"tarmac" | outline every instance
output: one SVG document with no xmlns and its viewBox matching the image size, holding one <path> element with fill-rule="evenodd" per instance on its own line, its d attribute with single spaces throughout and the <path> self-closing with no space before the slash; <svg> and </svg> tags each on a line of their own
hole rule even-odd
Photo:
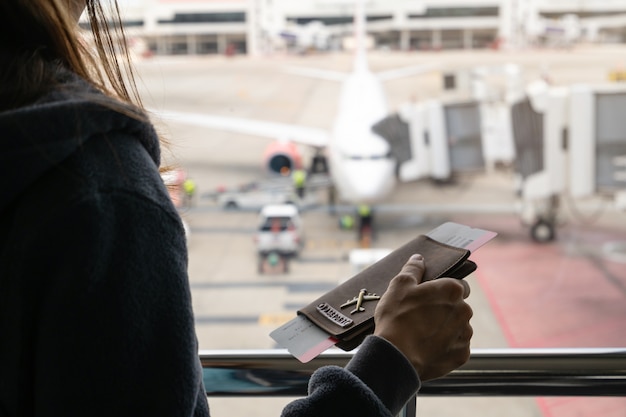
<svg viewBox="0 0 626 417">
<path fill-rule="evenodd" d="M 498 237 L 471 256 L 480 268 L 467 279 L 473 289 L 469 301 L 474 310 L 472 348 L 533 347 L 626 347 L 626 264 L 607 250 L 612 243 L 626 241 L 626 213 L 616 211 L 602 198 L 563 202 L 556 240 L 545 244 L 534 243 L 521 219 L 511 168 L 506 166 L 460 177 L 446 185 L 423 181 L 400 184 L 386 204 L 374 213 L 377 225 L 373 247 L 392 249 L 448 220 L 498 232 Z M 200 349 L 276 349 L 268 333 L 295 315 L 295 311 L 355 273 L 348 261 L 350 250 L 358 247 L 355 230 L 339 230 L 337 216 L 324 207 L 325 193 L 319 192 L 319 206 L 302 212 L 308 242 L 300 258 L 291 260 L 289 274 L 275 273 L 259 274 L 253 237 L 258 215 L 253 211 L 224 211 L 202 195 L 222 186 L 235 186 L 262 178 L 261 155 L 269 140 L 245 135 L 157 122 L 158 128 L 170 144 L 164 155 L 166 163 L 180 165 L 196 182 L 199 190 L 193 205 L 180 211 L 189 226 L 189 271 Z M 293 65 L 348 71 L 352 60 L 348 54 L 293 57 L 275 56 L 270 59 L 238 57 L 157 57 L 137 63 L 141 94 L 149 107 L 227 115 L 329 128 L 335 111 L 339 84 L 282 73 L 281 68 Z M 529 80 L 538 77 L 547 67 L 554 83 L 604 82 L 611 67 L 618 65 L 626 49 L 617 45 L 598 48 L 584 47 L 568 50 L 403 53 L 377 52 L 369 55 L 373 71 L 436 61 L 446 68 L 515 61 L 522 65 Z M 580 417 L 626 417 L 626 398 L 456 398 L 426 397 L 418 399 L 418 415 L 435 416 Z M 434 73 L 385 83 L 391 110 L 416 96 L 433 98 L 443 93 L 441 74 Z M 277 415 L 289 398 L 231 399 L 210 397 L 212 416 Z"/>
</svg>

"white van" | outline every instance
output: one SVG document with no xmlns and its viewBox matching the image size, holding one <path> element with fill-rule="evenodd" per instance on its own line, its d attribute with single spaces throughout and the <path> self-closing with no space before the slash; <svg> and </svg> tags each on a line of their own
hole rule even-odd
<svg viewBox="0 0 626 417">
<path fill-rule="evenodd" d="M 281 255 L 286 256 L 298 256 L 304 245 L 305 239 L 304 234 L 304 230 L 298 208 L 292 204 L 278 204 L 274 205 L 267 205 L 262 208 L 259 215 L 258 225 L 258 229 L 254 237 L 257 248 L 257 252 L 261 255 L 266 255 L 272 252 L 276 252 Z"/>
</svg>

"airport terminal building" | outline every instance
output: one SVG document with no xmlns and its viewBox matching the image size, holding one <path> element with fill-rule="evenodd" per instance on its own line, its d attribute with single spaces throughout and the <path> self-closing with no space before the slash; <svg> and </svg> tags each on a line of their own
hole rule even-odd
<svg viewBox="0 0 626 417">
<path fill-rule="evenodd" d="M 366 0 L 367 29 L 372 47 L 396 50 L 427 50 L 520 47 L 531 45 L 565 45 L 575 42 L 624 42 L 626 38 L 626 0 L 466 0 Z M 285 51 L 300 53 L 309 50 L 334 50 L 348 47 L 351 34 L 355 0 L 119 0 L 129 34 L 142 45 L 146 53 L 161 54 L 266 54 Z"/>
</svg>

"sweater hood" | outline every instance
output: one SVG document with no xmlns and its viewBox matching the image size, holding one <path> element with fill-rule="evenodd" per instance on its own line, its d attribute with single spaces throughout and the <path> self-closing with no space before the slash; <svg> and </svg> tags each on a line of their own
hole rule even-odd
<svg viewBox="0 0 626 417">
<path fill-rule="evenodd" d="M 147 150 L 157 167 L 160 163 L 160 153 L 158 139 L 151 124 L 123 114 L 107 106 L 107 102 L 114 104 L 112 100 L 99 93 L 84 80 L 73 74 L 65 75 L 60 89 L 52 91 L 30 105 L 0 113 L 0 137 L 2 149 L 0 153 L 0 184 L 2 184 L 2 197 L 0 201 L 0 213 L 16 199 L 26 189 L 50 169 L 61 163 L 75 152 L 79 147 L 92 138 L 100 138 L 108 133 L 117 132 L 126 132 L 136 137 Z"/>
</svg>

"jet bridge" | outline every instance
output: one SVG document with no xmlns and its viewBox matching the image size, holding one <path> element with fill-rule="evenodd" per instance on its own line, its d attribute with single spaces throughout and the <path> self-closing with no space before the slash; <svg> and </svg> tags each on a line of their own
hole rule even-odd
<svg viewBox="0 0 626 417">
<path fill-rule="evenodd" d="M 511 117 L 517 157 L 515 167 L 520 179 L 519 193 L 523 203 L 522 218 L 530 227 L 531 237 L 540 243 L 555 239 L 561 201 L 565 197 L 577 203 L 591 197 L 612 198 L 615 208 L 624 210 L 626 203 L 626 118 L 623 113 L 626 108 L 626 87 L 613 85 L 598 86 L 578 85 L 567 87 L 551 87 L 544 82 L 529 84 L 526 96 L 511 104 Z"/>
<path fill-rule="evenodd" d="M 596 87 L 584 86 L 580 85 L 572 88 L 570 95 L 571 126 L 569 135 L 570 139 L 569 151 L 570 155 L 569 174 L 572 180 L 569 188 L 572 196 L 578 198 L 585 197 L 598 193 L 606 195 L 624 194 L 626 190 L 626 87 L 612 85 Z"/>
<path fill-rule="evenodd" d="M 409 103 L 403 106 L 397 114 L 391 115 L 375 125 L 372 129 L 390 143 L 391 153 L 398 164 L 397 172 L 400 181 L 408 181 L 426 178 L 442 181 L 449 181 L 455 174 L 480 171 L 485 169 L 483 138 L 483 125 L 481 115 L 481 103 L 472 100 L 450 101 L 429 100 L 421 103 Z"/>
</svg>

